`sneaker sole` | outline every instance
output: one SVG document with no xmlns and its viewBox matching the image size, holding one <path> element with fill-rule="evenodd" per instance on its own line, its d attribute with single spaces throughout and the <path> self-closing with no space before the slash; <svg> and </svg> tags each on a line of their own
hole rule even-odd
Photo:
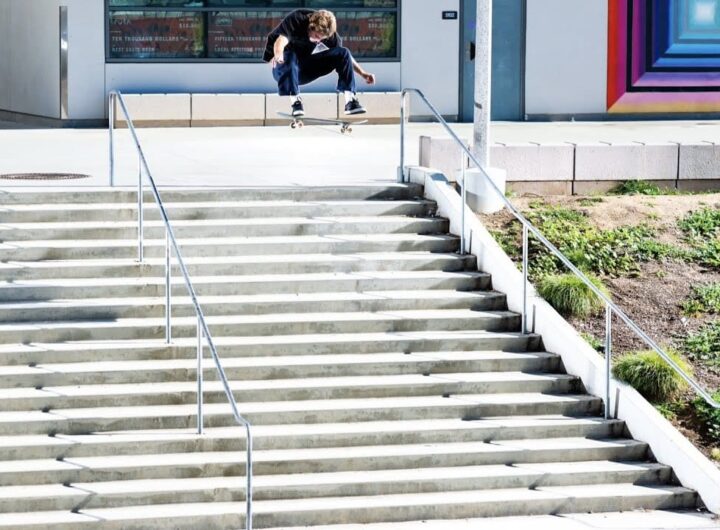
<svg viewBox="0 0 720 530">
<path fill-rule="evenodd" d="M 359 110 L 349 111 L 345 111 L 344 115 L 352 115 L 359 114 L 363 114 L 367 112 L 365 109 L 357 109 Z"/>
</svg>

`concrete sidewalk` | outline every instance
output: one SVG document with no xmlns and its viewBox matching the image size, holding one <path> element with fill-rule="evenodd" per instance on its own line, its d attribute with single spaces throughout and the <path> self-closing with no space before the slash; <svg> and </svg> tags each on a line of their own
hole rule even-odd
<svg viewBox="0 0 720 530">
<path fill-rule="evenodd" d="M 308 126 L 301 130 L 279 127 L 140 129 L 139 135 L 155 178 L 160 185 L 270 186 L 277 185 L 335 185 L 377 181 L 395 181 L 399 156 L 399 125 L 365 125 L 356 127 L 352 135 L 341 135 L 336 127 Z M 63 172 L 89 174 L 89 179 L 55 182 L 64 186 L 100 186 L 109 184 L 108 159 L 108 132 L 102 129 L 0 129 L 0 173 Z M 498 144 L 591 144 L 666 143 L 711 145 L 720 140 L 720 121 L 680 121 L 676 122 L 569 122 L 535 123 L 498 122 L 492 124 L 492 142 Z M 127 130 L 117 130 L 117 185 L 134 185 L 137 180 L 137 158 Z M 440 124 L 412 123 L 407 126 L 407 163 L 416 164 L 418 160 L 418 139 L 420 135 L 448 137 Z M 0 181 L 0 187 L 19 186 L 49 186 L 52 182 Z M 466 140 L 472 136 L 472 124 L 452 124 L 453 129 Z"/>
</svg>

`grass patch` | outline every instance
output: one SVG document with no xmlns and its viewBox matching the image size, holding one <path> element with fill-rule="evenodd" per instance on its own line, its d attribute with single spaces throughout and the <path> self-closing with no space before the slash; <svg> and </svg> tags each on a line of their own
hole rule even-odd
<svg viewBox="0 0 720 530">
<path fill-rule="evenodd" d="M 709 284 L 693 287 L 693 291 L 690 297 L 682 303 L 682 308 L 684 313 L 689 316 L 696 316 L 702 314 L 716 314 L 720 313 L 720 283 Z"/>
<path fill-rule="evenodd" d="M 678 226 L 689 239 L 707 239 L 715 236 L 720 229 L 720 209 L 706 207 L 690 213 L 678 221 Z"/>
<path fill-rule="evenodd" d="M 613 188 L 610 193 L 617 195 L 661 195 L 665 193 L 658 186 L 647 181 L 639 180 L 628 180 Z"/>
<path fill-rule="evenodd" d="M 657 234 L 655 229 L 644 224 L 635 226 L 625 226 L 610 230 L 602 230 L 592 226 L 586 213 L 574 209 L 557 206 L 543 207 L 539 205 L 527 212 L 527 217 L 578 268 L 596 275 L 618 276 L 635 274 L 640 270 L 639 263 L 668 257 L 685 259 L 686 251 L 657 241 Z M 534 282 L 550 274 L 561 274 L 566 272 L 565 266 L 531 235 L 529 250 L 530 277 Z M 506 225 L 502 231 L 493 231 L 493 234 L 507 254 L 517 261 L 521 255 L 521 224 L 514 220 Z"/>
<path fill-rule="evenodd" d="M 596 205 L 596 204 L 604 202 L 604 199 L 601 197 L 586 197 L 579 200 L 578 204 L 583 207 L 590 207 Z"/>
<path fill-rule="evenodd" d="M 695 360 L 704 362 L 711 365 L 720 366 L 720 320 L 716 320 L 708 324 L 699 331 L 686 338 L 684 342 L 684 350 L 687 355 Z"/>
<path fill-rule="evenodd" d="M 718 462 L 720 462 L 720 448 L 713 448 L 711 451 L 711 455 L 710 455 L 712 459 Z"/>
<path fill-rule="evenodd" d="M 701 435 L 707 440 L 714 444 L 720 443 L 720 409 L 715 409 L 708 404 L 701 397 L 697 397 L 693 403 L 695 408 L 696 416 L 702 428 Z M 713 395 L 714 401 L 720 401 L 720 390 Z M 720 453 L 720 448 L 715 449 Z M 713 458 L 717 458 L 715 455 Z"/>
<path fill-rule="evenodd" d="M 674 401 L 670 402 L 659 403 L 654 405 L 656 409 L 662 416 L 669 420 L 676 420 L 685 410 L 687 406 L 686 403 L 678 401 Z"/>
<path fill-rule="evenodd" d="M 578 277 L 571 273 L 558 275 L 549 275 L 542 278 L 538 285 L 538 293 L 544 298 L 557 310 L 565 316 L 586 317 L 600 312 L 604 307 L 604 302 Z M 593 276 L 589 276 L 590 281 L 607 296 L 611 295 L 600 279 Z"/>
<path fill-rule="evenodd" d="M 654 403 L 667 403 L 677 397 L 680 391 L 686 387 L 686 383 L 661 356 L 654 351 L 641 351 L 629 353 L 617 360 L 613 368 L 613 373 L 618 379 L 631 385 L 647 399 Z M 669 351 L 669 355 L 680 367 L 688 373 L 692 373 L 691 369 L 679 356 L 676 352 Z"/>
<path fill-rule="evenodd" d="M 598 352 L 603 353 L 605 349 L 605 342 L 601 339 L 589 333 L 581 332 L 580 334 L 585 341 L 594 349 Z"/>
</svg>

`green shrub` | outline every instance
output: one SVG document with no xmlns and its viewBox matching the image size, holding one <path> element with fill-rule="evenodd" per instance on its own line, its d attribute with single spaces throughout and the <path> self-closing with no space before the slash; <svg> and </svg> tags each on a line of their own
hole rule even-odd
<svg viewBox="0 0 720 530">
<path fill-rule="evenodd" d="M 663 194 L 662 190 L 656 185 L 646 181 L 640 180 L 629 180 L 624 182 L 612 190 L 611 191 L 612 194 L 623 195 L 659 195 Z"/>
<path fill-rule="evenodd" d="M 720 443 L 720 409 L 715 409 L 705 402 L 703 398 L 699 397 L 694 400 L 695 411 L 698 419 L 701 424 L 702 428 L 701 434 L 708 440 L 714 443 Z M 714 401 L 720 401 L 720 390 L 713 395 Z"/>
<path fill-rule="evenodd" d="M 570 273 L 559 275 L 549 275 L 541 279 L 538 285 L 538 293 L 550 303 L 559 312 L 567 316 L 586 317 L 599 312 L 604 308 L 604 302 L 578 277 Z M 610 296 L 609 292 L 599 278 L 589 275 L 591 282 L 603 292 L 606 296 Z"/>
<path fill-rule="evenodd" d="M 686 338 L 684 342 L 684 349 L 686 354 L 692 358 L 713 365 L 720 365 L 720 319 L 707 324 L 699 331 Z"/>
<path fill-rule="evenodd" d="M 685 234 L 688 238 L 701 238 L 705 239 L 715 235 L 720 229 L 720 209 L 706 207 L 699 210 L 695 211 L 688 214 L 678 222 L 678 226 Z"/>
<path fill-rule="evenodd" d="M 719 462 L 720 462 L 720 448 L 713 448 L 711 451 L 711 458 L 716 461 Z"/>
<path fill-rule="evenodd" d="M 690 297 L 682 303 L 683 312 L 688 315 L 692 316 L 704 313 L 713 314 L 720 313 L 720 283 L 714 283 L 705 285 L 694 286 L 693 291 Z"/>
<path fill-rule="evenodd" d="M 684 381 L 663 358 L 654 351 L 642 351 L 640 352 L 632 352 L 618 359 L 614 364 L 613 373 L 618 379 L 631 385 L 647 399 L 653 403 L 672 401 L 686 385 Z M 687 373 L 691 373 L 689 366 L 674 352 L 668 352 L 671 358 Z"/>
</svg>

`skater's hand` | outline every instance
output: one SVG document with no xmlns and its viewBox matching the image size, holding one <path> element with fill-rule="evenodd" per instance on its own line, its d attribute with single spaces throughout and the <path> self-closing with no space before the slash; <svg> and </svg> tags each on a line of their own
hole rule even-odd
<svg viewBox="0 0 720 530">
<path fill-rule="evenodd" d="M 360 74 L 368 85 L 372 85 L 376 83 L 376 78 L 374 74 L 365 72 L 366 73 Z"/>
<path fill-rule="evenodd" d="M 284 63 L 284 58 L 281 54 L 280 56 L 276 56 L 272 58 L 271 64 L 272 68 L 276 68 L 275 67 Z"/>
</svg>

